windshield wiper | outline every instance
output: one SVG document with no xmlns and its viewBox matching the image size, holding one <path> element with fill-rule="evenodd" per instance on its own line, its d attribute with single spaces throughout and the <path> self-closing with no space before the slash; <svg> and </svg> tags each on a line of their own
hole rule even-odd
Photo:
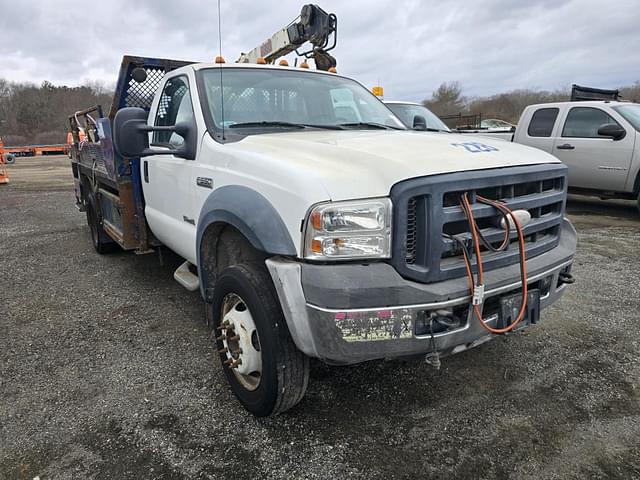
<svg viewBox="0 0 640 480">
<path fill-rule="evenodd" d="M 372 122 L 354 122 L 350 123 L 345 123 L 339 124 L 339 126 L 348 128 L 353 127 L 360 128 L 381 129 L 385 129 L 404 130 L 403 128 Z"/>
<path fill-rule="evenodd" d="M 237 123 L 229 126 L 228 128 L 241 128 L 264 127 L 284 127 L 303 128 L 307 127 L 304 125 L 295 123 L 279 121 L 257 121 L 255 122 L 251 122 Z"/>
<path fill-rule="evenodd" d="M 345 129 L 342 126 L 338 125 L 317 124 L 302 124 L 306 127 L 311 128 L 325 129 L 334 130 L 341 130 Z"/>
<path fill-rule="evenodd" d="M 298 123 L 279 121 L 257 121 L 255 122 L 251 122 L 237 123 L 229 126 L 228 128 L 244 128 L 267 127 L 274 127 L 297 128 L 301 129 L 306 128 L 312 128 L 336 130 L 342 130 L 343 127 L 336 125 L 322 125 Z"/>
</svg>

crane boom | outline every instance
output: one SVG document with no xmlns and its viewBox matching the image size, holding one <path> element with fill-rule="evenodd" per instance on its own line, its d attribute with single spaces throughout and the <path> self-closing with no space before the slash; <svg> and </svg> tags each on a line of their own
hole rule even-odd
<svg viewBox="0 0 640 480">
<path fill-rule="evenodd" d="M 242 53 L 237 63 L 257 63 L 260 57 L 267 63 L 273 63 L 279 58 L 293 52 L 306 58 L 314 58 L 318 70 L 326 70 L 337 65 L 336 59 L 327 53 L 336 46 L 337 34 L 337 18 L 335 14 L 329 14 L 318 6 L 313 4 L 307 4 L 302 7 L 300 16 L 288 25 L 277 32 L 259 46 L 246 53 Z M 307 42 L 312 43 L 312 49 L 300 53 L 298 49 Z"/>
</svg>

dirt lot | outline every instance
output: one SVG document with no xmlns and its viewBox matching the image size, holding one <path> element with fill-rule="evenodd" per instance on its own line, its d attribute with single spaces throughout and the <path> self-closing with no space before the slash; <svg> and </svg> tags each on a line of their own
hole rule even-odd
<svg viewBox="0 0 640 480">
<path fill-rule="evenodd" d="M 179 259 L 167 255 L 162 267 L 155 255 L 137 256 L 128 252 L 101 257 L 93 252 L 83 214 L 74 209 L 70 170 L 66 158 L 20 159 L 10 168 L 11 184 L 0 186 L 0 478 L 36 478 L 346 478 L 640 478 L 640 220 L 631 203 L 570 199 L 569 214 L 579 230 L 579 249 L 573 273 L 579 279 L 559 304 L 544 312 L 544 322 L 526 332 L 497 339 L 478 348 L 444 360 L 440 372 L 421 362 L 376 362 L 342 369 L 313 364 L 309 391 L 300 405 L 290 412 L 272 419 L 256 419 L 245 413 L 230 393 L 202 322 L 203 306 L 198 294 L 185 291 L 171 277 Z"/>
</svg>

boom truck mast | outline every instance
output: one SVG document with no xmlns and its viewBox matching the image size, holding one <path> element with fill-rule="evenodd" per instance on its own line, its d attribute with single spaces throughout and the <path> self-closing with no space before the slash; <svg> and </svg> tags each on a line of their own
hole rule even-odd
<svg viewBox="0 0 640 480">
<path fill-rule="evenodd" d="M 291 23 L 277 32 L 259 46 L 246 53 L 242 53 L 236 63 L 260 63 L 273 64 L 277 59 L 294 52 L 299 56 L 307 58 L 313 58 L 318 70 L 328 71 L 331 67 L 336 67 L 336 59 L 327 52 L 336 47 L 337 35 L 337 18 L 335 14 L 328 13 L 318 6 L 313 4 L 307 4 L 302 7 L 300 15 Z M 314 46 L 307 51 L 299 52 L 298 50 L 305 42 L 309 42 Z"/>
</svg>

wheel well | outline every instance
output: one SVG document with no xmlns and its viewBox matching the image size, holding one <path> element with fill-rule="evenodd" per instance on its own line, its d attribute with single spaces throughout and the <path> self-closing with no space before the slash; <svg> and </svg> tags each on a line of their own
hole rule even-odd
<svg viewBox="0 0 640 480">
<path fill-rule="evenodd" d="M 264 261 L 268 255 L 252 246 L 248 239 L 234 227 L 225 223 L 215 223 L 206 228 L 202 238 L 199 256 L 200 260 L 199 271 L 206 302 L 213 298 L 213 287 L 219 274 L 228 266 L 243 263 Z"/>
</svg>

